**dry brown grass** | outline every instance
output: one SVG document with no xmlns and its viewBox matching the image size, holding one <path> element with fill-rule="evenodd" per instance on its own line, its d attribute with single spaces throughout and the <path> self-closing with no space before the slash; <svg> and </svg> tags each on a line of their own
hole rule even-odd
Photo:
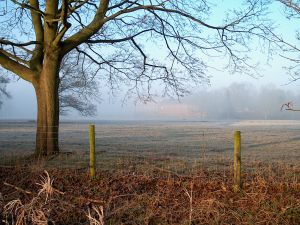
<svg viewBox="0 0 300 225">
<path fill-rule="evenodd" d="M 30 196 L 29 200 L 18 198 L 8 201 L 3 207 L 3 218 L 4 216 L 3 222 L 10 224 L 21 225 L 26 224 L 47 225 L 52 221 L 49 219 L 52 208 L 52 196 L 57 192 L 52 186 L 52 181 L 47 171 L 44 171 L 44 175 L 41 176 L 40 181 L 37 185 L 41 187 L 38 191 L 36 195 L 31 192 L 5 182 L 3 184 L 9 187 L 13 188 L 17 191 Z"/>
<path fill-rule="evenodd" d="M 0 168 L 0 180 L 12 184 L 20 189 L 0 184 L 0 192 L 3 196 L 2 213 L 3 219 L 10 222 L 24 221 L 24 216 L 32 224 L 41 224 L 51 221 L 56 224 L 135 224 L 139 225 L 146 224 L 292 224 L 300 224 L 300 168 L 276 164 L 263 167 L 258 163 L 254 163 L 251 170 L 243 174 L 243 191 L 239 193 L 232 192 L 232 175 L 231 170 L 223 171 L 203 169 L 196 170 L 189 174 L 181 175 L 165 170 L 154 168 L 146 173 L 139 169 L 113 172 L 109 171 L 97 171 L 96 179 L 90 180 L 86 169 L 82 170 L 70 169 L 61 170 L 51 169 L 48 175 L 44 173 L 43 179 L 39 178 L 42 171 L 21 168 Z M 28 194 L 19 190 L 27 190 L 33 194 Z M 50 176 L 56 179 L 50 179 Z"/>
<path fill-rule="evenodd" d="M 60 198 L 64 193 L 56 189 L 52 186 L 54 180 L 50 178 L 49 172 L 45 171 L 44 170 L 44 174 L 40 177 L 40 182 L 36 183 L 40 188 L 35 195 L 32 191 L 25 190 L 21 188 L 5 182 L 3 184 L 16 190 L 21 193 L 29 195 L 29 199 L 23 199 L 19 198 L 8 201 L 5 205 L 3 203 L 1 213 L 3 218 L 2 219 L 1 224 L 25 225 L 28 224 L 41 225 L 56 224 L 52 217 L 56 214 L 52 211 L 59 210 L 63 210 L 63 205 L 65 204 L 70 205 L 70 203 L 64 202 Z M 102 206 L 91 205 L 91 209 L 87 209 L 86 217 L 90 225 L 104 225 L 104 212 Z M 65 224 L 69 224 L 68 222 Z"/>
<path fill-rule="evenodd" d="M 89 221 L 90 225 L 104 225 L 104 211 L 103 206 L 97 206 L 93 205 L 92 208 L 92 210 L 88 209 L 88 213 L 86 215 Z"/>
</svg>

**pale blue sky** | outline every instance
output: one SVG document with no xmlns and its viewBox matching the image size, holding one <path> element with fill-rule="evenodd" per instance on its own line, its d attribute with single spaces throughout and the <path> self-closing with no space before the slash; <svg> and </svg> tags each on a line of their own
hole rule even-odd
<svg viewBox="0 0 300 225">
<path fill-rule="evenodd" d="M 261 66 L 259 69 L 260 77 L 254 78 L 246 75 L 236 74 L 231 74 L 227 71 L 222 71 L 210 70 L 209 73 L 212 77 L 210 86 L 204 85 L 203 87 L 199 86 L 193 89 L 194 93 L 204 88 L 209 90 L 228 86 L 232 83 L 237 82 L 246 82 L 251 83 L 258 87 L 264 85 L 271 83 L 285 90 L 298 90 L 300 83 L 299 84 L 295 82 L 288 85 L 284 85 L 289 82 L 289 78 L 286 72 L 282 67 L 289 63 L 289 62 L 277 55 L 266 66 L 266 55 L 263 55 L 258 52 L 253 52 L 253 58 L 260 62 Z M 32 86 L 21 80 L 8 85 L 8 89 L 12 95 L 12 99 L 5 101 L 0 112 L 0 119 L 34 119 L 36 116 L 36 104 L 34 92 Z M 98 115 L 94 119 L 147 119 L 141 112 L 140 107 L 143 107 L 145 111 L 149 106 L 141 104 L 135 105 L 133 100 L 129 100 L 125 105 L 122 105 L 121 100 L 123 97 L 122 93 L 116 98 L 112 100 L 106 96 L 105 91 L 101 94 L 104 100 L 98 107 Z M 275 4 L 272 9 L 272 18 L 276 18 L 276 22 L 278 26 L 277 32 L 281 34 L 286 39 L 293 42 L 295 34 L 294 32 L 297 27 L 297 22 L 285 19 L 282 7 Z M 212 18 L 213 23 L 221 19 L 227 6 L 229 9 L 239 1 L 227 1 L 213 1 L 218 3 L 218 7 Z M 219 58 L 215 60 L 214 58 L 216 67 L 221 68 L 226 64 Z M 69 119 L 78 118 L 76 113 L 68 117 Z M 163 104 L 161 99 L 157 99 L 159 104 Z"/>
</svg>

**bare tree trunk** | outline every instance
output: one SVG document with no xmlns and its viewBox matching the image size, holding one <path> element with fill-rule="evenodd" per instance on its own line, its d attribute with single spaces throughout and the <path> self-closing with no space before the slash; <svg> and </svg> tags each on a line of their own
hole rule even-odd
<svg viewBox="0 0 300 225">
<path fill-rule="evenodd" d="M 34 83 L 35 90 L 37 99 L 37 121 L 36 144 L 36 154 L 38 157 L 42 157 L 51 155 L 59 153 L 58 137 L 59 139 L 59 99 L 58 95 L 59 77 L 59 68 L 60 60 L 58 55 L 56 52 L 52 52 L 52 54 L 46 54 L 44 61 L 44 65 L 40 74 Z"/>
</svg>

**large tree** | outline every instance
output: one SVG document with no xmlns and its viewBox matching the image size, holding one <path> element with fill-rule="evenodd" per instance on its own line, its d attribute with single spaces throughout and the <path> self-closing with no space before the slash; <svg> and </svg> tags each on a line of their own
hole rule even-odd
<svg viewBox="0 0 300 225">
<path fill-rule="evenodd" d="M 0 16 L 0 65 L 33 85 L 37 98 L 38 112 L 37 119 L 36 152 L 38 156 L 45 156 L 59 152 L 58 139 L 59 113 L 59 88 L 60 84 L 59 73 L 64 57 L 74 50 L 83 57 L 82 68 L 86 71 L 92 70 L 101 79 L 107 81 L 110 88 L 114 89 L 126 82 L 129 86 L 129 93 L 134 91 L 141 98 L 146 101 L 152 98 L 151 88 L 155 82 L 162 88 L 164 92 L 180 95 L 185 92 L 184 84 L 187 80 L 200 81 L 207 81 L 206 70 L 207 66 L 205 59 L 217 56 L 228 59 L 228 68 L 241 72 L 247 72 L 250 65 L 248 53 L 251 46 L 250 42 L 253 37 L 268 41 L 266 37 L 270 28 L 264 25 L 265 1 L 255 0 L 247 0 L 237 9 L 228 11 L 223 21 L 210 18 L 212 9 L 217 6 L 206 0 L 57 0 L 11 0 L 8 4 L 4 14 Z M 89 59 L 89 63 L 85 63 L 85 59 Z"/>
</svg>

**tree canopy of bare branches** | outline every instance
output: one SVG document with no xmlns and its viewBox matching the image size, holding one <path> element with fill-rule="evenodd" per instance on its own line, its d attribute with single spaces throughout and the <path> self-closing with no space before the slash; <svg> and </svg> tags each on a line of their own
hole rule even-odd
<svg viewBox="0 0 300 225">
<path fill-rule="evenodd" d="M 70 95 L 59 96 L 59 88 L 64 88 L 60 83 L 59 73 L 65 57 L 71 52 L 76 51 L 79 57 L 69 64 L 82 64 L 83 70 L 107 82 L 107 86 L 113 89 L 117 88 L 121 85 L 128 85 L 129 93 L 135 92 L 143 101 L 151 100 L 154 85 L 159 86 L 165 94 L 173 94 L 180 96 L 186 92 L 186 81 L 203 82 L 208 82 L 206 70 L 209 57 L 219 57 L 228 59 L 228 68 L 233 71 L 246 73 L 253 68 L 248 54 L 251 49 L 251 40 L 255 39 L 264 42 L 274 41 L 269 35 L 271 28 L 265 19 L 265 1 L 257 0 L 247 0 L 238 8 L 229 12 L 219 24 L 210 18 L 212 10 L 218 3 L 213 4 L 205 0 L 74 0 L 12 0 L 8 5 L 5 14 L 0 16 L 0 65 L 32 84 L 36 92 L 38 107 L 37 125 L 36 152 L 38 156 L 45 156 L 58 152 L 59 98 L 66 98 L 69 105 L 75 104 Z M 84 74 L 74 72 L 74 76 L 84 76 Z M 71 82 L 76 82 L 76 78 Z"/>
<path fill-rule="evenodd" d="M 281 39 L 284 45 L 283 49 L 284 51 L 282 55 L 283 58 L 287 59 L 290 65 L 285 67 L 287 70 L 290 76 L 290 82 L 294 82 L 300 79 L 300 46 L 299 48 L 300 34 L 298 29 L 295 34 L 295 41 L 289 41 Z M 296 0 L 276 0 L 284 5 L 284 9 L 285 15 L 288 19 L 296 21 L 300 19 L 300 1 Z M 274 34 L 278 40 L 280 37 Z M 291 30 L 292 34 L 293 30 Z"/>
<path fill-rule="evenodd" d="M 82 58 L 75 52 L 73 52 L 64 57 L 61 63 L 60 74 L 59 95 L 60 115 L 67 115 L 70 110 L 74 110 L 78 112 L 83 116 L 95 116 L 97 111 L 96 105 L 92 102 L 99 102 L 100 98 L 99 88 L 93 69 L 87 69 L 83 64 L 88 64 L 88 60 Z"/>
</svg>

